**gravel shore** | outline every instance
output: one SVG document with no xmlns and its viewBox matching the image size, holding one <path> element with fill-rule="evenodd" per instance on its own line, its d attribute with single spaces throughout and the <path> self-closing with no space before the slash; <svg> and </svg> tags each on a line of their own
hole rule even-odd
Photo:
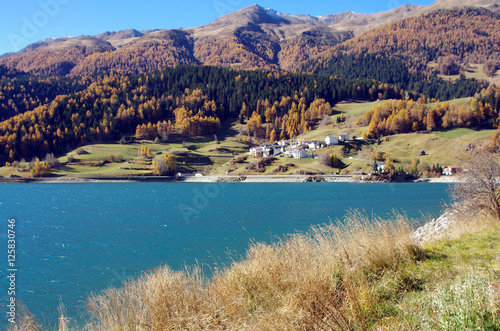
<svg viewBox="0 0 500 331">
<path fill-rule="evenodd" d="M 457 212 L 453 210 L 448 210 L 438 218 L 433 220 L 425 224 L 409 235 L 419 243 L 421 243 L 438 240 L 450 235 L 454 225 L 456 224 Z"/>
<path fill-rule="evenodd" d="M 255 183 L 295 182 L 331 182 L 354 183 L 373 183 L 378 181 L 364 180 L 364 176 L 341 175 L 243 175 L 239 176 L 185 176 L 187 177 L 153 176 L 119 177 L 68 177 L 24 178 L 4 178 L 0 179 L 1 182 L 22 182 L 55 183 L 90 183 L 94 182 L 99 183 L 126 182 L 180 182 L 201 183 L 232 182 Z M 453 183 L 460 180 L 455 177 L 443 177 L 438 178 L 420 179 L 407 182 L 424 183 Z"/>
</svg>

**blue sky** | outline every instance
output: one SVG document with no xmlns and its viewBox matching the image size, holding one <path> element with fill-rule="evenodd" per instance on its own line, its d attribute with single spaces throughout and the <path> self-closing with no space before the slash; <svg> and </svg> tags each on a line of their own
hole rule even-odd
<svg viewBox="0 0 500 331">
<path fill-rule="evenodd" d="M 146 0 L 142 1 L 122 0 L 16 0 L 3 2 L 0 14 L 0 54 L 19 50 L 29 44 L 46 38 L 57 37 L 87 35 L 93 35 L 107 31 L 115 31 L 132 28 L 139 30 L 152 29 L 165 29 L 197 26 L 209 23 L 223 15 L 256 3 L 264 7 L 291 14 L 305 14 L 318 15 L 333 14 L 349 10 L 361 13 L 373 13 L 388 10 L 407 3 L 427 5 L 433 2 L 432 0 L 388 0 L 378 1 L 366 0 L 332 1 L 282 0 L 273 1 L 263 0 L 197 0 Z"/>
</svg>

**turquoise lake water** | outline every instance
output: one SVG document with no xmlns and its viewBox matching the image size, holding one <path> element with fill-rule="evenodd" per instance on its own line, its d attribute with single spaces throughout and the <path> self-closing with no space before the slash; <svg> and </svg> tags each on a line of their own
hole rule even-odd
<svg viewBox="0 0 500 331">
<path fill-rule="evenodd" d="M 76 318 L 84 313 L 84 301 L 88 293 L 119 285 L 122 281 L 162 264 L 167 264 L 177 271 L 185 265 L 201 264 L 208 275 L 211 267 L 229 262 L 231 257 L 237 259 L 244 254 L 251 240 L 270 242 L 287 234 L 307 230 L 313 225 L 323 224 L 342 217 L 350 209 L 360 209 L 381 216 L 388 214 L 394 209 L 405 212 L 411 217 L 420 218 L 422 213 L 438 215 L 447 199 L 447 184 L 411 183 L 384 184 L 320 183 L 233 183 L 229 184 L 173 183 L 91 183 L 47 184 L 0 184 L 0 214 L 2 227 L 0 231 L 0 244 L 6 252 L 8 219 L 15 218 L 17 246 L 16 265 L 18 269 L 16 283 L 17 296 L 39 320 L 50 326 L 57 321 L 57 307 L 62 300 L 70 317 Z M 6 299 L 8 284 L 6 277 L 2 277 L 0 298 Z M 0 263 L 2 276 L 7 273 L 7 255 L 5 252 Z M 0 325 L 5 325 L 7 321 L 4 316 Z"/>
</svg>

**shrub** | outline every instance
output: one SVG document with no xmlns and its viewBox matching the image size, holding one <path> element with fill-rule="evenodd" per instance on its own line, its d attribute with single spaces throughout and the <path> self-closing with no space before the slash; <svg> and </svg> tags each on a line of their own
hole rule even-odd
<svg viewBox="0 0 500 331">
<path fill-rule="evenodd" d="M 483 71 L 487 77 L 494 77 L 497 70 L 500 66 L 500 64 L 499 63 L 495 61 L 490 60 L 486 62 L 485 62 L 483 66 Z"/>
<path fill-rule="evenodd" d="M 490 214 L 500 221 L 500 190 L 498 187 L 497 178 L 500 177 L 500 162 L 498 159 L 498 154 L 485 151 L 475 151 L 469 155 L 469 158 L 465 161 L 464 166 L 465 171 L 461 174 L 463 181 L 455 183 L 450 187 L 451 196 L 457 206 L 463 209 L 469 210 L 471 215 L 476 215 L 482 212 L 486 212 Z"/>
<path fill-rule="evenodd" d="M 173 175 L 177 170 L 177 162 L 175 156 L 171 154 L 167 155 L 166 154 L 163 158 L 159 157 L 155 158 L 152 163 L 152 167 L 153 171 L 155 174 L 160 176 Z"/>
<path fill-rule="evenodd" d="M 45 157 L 44 162 L 50 165 L 52 169 L 53 168 L 56 168 L 61 165 L 60 164 L 59 160 L 55 157 L 53 153 L 47 153 Z"/>
<path fill-rule="evenodd" d="M 288 171 L 288 167 L 283 165 L 279 165 L 272 171 L 274 172 L 283 173 L 287 171 Z"/>
<path fill-rule="evenodd" d="M 240 156 L 235 158 L 235 163 L 244 163 L 247 158 L 247 156 L 243 156 L 243 157 Z"/>
<path fill-rule="evenodd" d="M 76 154 L 79 155 L 88 154 L 88 152 L 87 152 L 82 148 L 81 147 L 76 150 Z"/>
</svg>

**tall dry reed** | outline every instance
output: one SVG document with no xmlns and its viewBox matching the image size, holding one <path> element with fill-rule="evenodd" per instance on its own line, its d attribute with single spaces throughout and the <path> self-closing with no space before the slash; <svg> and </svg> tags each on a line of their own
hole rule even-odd
<svg viewBox="0 0 500 331">
<path fill-rule="evenodd" d="M 6 330 L 11 331 L 37 331 L 42 330 L 41 326 L 32 313 L 28 310 L 24 304 L 18 302 L 17 307 L 15 323 L 10 323 Z"/>
</svg>

